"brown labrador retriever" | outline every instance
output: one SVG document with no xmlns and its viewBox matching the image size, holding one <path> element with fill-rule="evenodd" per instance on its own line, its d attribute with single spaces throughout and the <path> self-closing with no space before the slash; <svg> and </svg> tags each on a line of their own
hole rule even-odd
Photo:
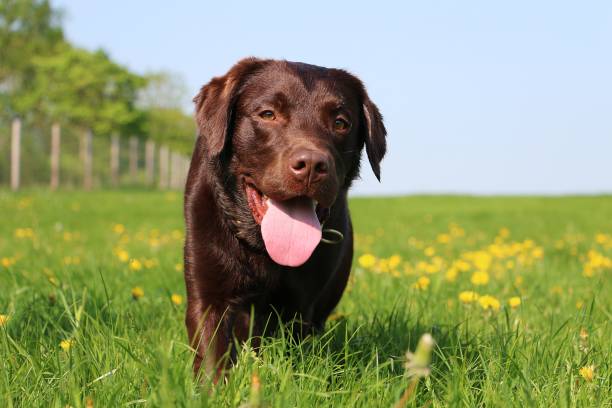
<svg viewBox="0 0 612 408">
<path fill-rule="evenodd" d="M 386 151 L 386 131 L 379 111 L 369 98 L 361 81 L 346 71 L 293 62 L 250 58 L 238 62 L 226 75 L 212 79 L 194 99 L 199 132 L 186 184 L 184 209 L 186 222 L 185 267 L 187 302 L 186 324 L 191 344 L 196 351 L 194 370 L 198 372 L 204 359 L 207 371 L 218 377 L 224 366 L 225 357 L 235 358 L 234 340 L 244 341 L 251 335 L 257 337 L 263 335 L 272 318 L 282 323 L 298 320 L 300 334 L 320 330 L 340 299 L 348 280 L 353 256 L 353 237 L 346 193 L 359 172 L 361 152 L 364 146 L 376 177 L 380 178 L 380 163 Z M 322 236 L 338 241 L 338 231 L 344 239 L 336 243 L 321 242 Z"/>
</svg>

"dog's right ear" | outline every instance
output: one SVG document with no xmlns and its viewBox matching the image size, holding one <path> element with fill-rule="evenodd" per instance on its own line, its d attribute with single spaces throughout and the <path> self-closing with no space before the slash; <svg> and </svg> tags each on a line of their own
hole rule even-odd
<svg viewBox="0 0 612 408">
<path fill-rule="evenodd" d="M 198 133 L 207 155 L 211 159 L 219 157 L 231 142 L 231 137 L 234 106 L 237 100 L 241 86 L 247 77 L 261 68 L 268 61 L 255 58 L 246 58 L 236 64 L 223 76 L 214 78 L 200 90 L 193 100 L 195 104 L 195 116 L 198 128 Z"/>
</svg>

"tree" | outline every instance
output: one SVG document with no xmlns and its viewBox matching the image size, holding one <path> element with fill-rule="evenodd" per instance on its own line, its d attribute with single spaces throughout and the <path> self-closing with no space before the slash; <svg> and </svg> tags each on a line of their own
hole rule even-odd
<svg viewBox="0 0 612 408">
<path fill-rule="evenodd" d="M 139 94 L 139 105 L 145 113 L 144 129 L 149 138 L 159 143 L 165 144 L 175 150 L 187 153 L 191 152 L 194 144 L 196 131 L 194 119 L 183 112 L 182 108 L 187 97 L 186 87 L 184 81 L 180 76 L 166 72 L 159 72 L 146 75 L 147 85 Z"/>
<path fill-rule="evenodd" d="M 11 103 L 17 94 L 28 93 L 32 78 L 35 74 L 35 69 L 32 65 L 32 61 L 35 56 L 49 55 L 55 52 L 57 46 L 64 43 L 64 38 L 58 11 L 53 9 L 48 0 L 1 0 L 0 5 L 0 118 L 11 118 L 16 114 L 24 114 Z"/>
<path fill-rule="evenodd" d="M 109 134 L 114 131 L 125 134 L 140 133 L 144 114 L 135 105 L 136 97 L 139 90 L 146 85 L 146 80 L 113 62 L 104 51 L 91 52 L 65 44 L 53 55 L 34 57 L 32 64 L 35 72 L 29 92 L 18 94 L 15 103 L 19 110 L 26 111 L 31 110 L 37 115 L 47 116 L 52 120 L 92 129 L 95 134 Z"/>
</svg>

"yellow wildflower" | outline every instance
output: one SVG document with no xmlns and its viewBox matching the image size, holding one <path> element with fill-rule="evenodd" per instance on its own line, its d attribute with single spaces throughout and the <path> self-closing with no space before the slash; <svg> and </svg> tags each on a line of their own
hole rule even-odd
<svg viewBox="0 0 612 408">
<path fill-rule="evenodd" d="M 451 282 L 452 282 L 456 280 L 458 274 L 458 270 L 454 267 L 450 267 L 445 274 L 445 279 Z"/>
<path fill-rule="evenodd" d="M 127 262 L 129 259 L 129 254 L 126 250 L 122 249 L 117 249 L 116 251 L 116 255 L 121 262 Z"/>
<path fill-rule="evenodd" d="M 500 303 L 495 297 L 488 295 L 486 295 L 479 298 L 478 301 L 482 308 L 486 310 L 491 309 L 496 311 L 500 309 Z"/>
<path fill-rule="evenodd" d="M 70 339 L 65 339 L 60 342 L 60 346 L 63 351 L 67 352 L 74 344 L 74 340 Z"/>
<path fill-rule="evenodd" d="M 440 244 L 445 244 L 449 243 L 451 239 L 450 234 L 444 233 L 443 234 L 439 234 L 437 237 L 437 242 L 442 243 Z"/>
<path fill-rule="evenodd" d="M 397 268 L 400 265 L 401 261 L 401 256 L 396 254 L 394 254 L 388 259 L 388 263 L 390 268 L 393 269 Z"/>
<path fill-rule="evenodd" d="M 367 254 L 362 255 L 358 258 L 358 262 L 361 267 L 365 269 L 369 269 L 373 267 L 376 263 L 376 257 L 369 253 L 365 253 Z"/>
<path fill-rule="evenodd" d="M 597 235 L 596 233 L 595 239 L 597 243 L 602 245 L 606 243 L 608 239 L 608 237 L 607 235 L 602 233 L 598 233 Z"/>
<path fill-rule="evenodd" d="M 514 309 L 518 308 L 521 304 L 521 298 L 517 296 L 513 297 L 511 297 L 508 302 L 511 308 Z"/>
<path fill-rule="evenodd" d="M 125 231 L 125 226 L 122 224 L 115 224 L 113 227 L 113 232 L 115 232 L 117 234 L 123 234 Z"/>
<path fill-rule="evenodd" d="M 510 234 L 510 232 L 508 228 L 504 227 L 499 230 L 499 236 L 502 238 L 507 238 Z"/>
<path fill-rule="evenodd" d="M 523 277 L 519 275 L 520 276 L 516 276 L 515 280 L 515 284 L 516 286 L 520 286 L 522 285 L 524 281 Z"/>
<path fill-rule="evenodd" d="M 477 285 L 486 285 L 489 281 L 489 275 L 487 272 L 481 271 L 477 271 L 472 274 L 471 280 L 472 284 Z"/>
<path fill-rule="evenodd" d="M 426 256 L 431 257 L 435 255 L 435 248 L 434 248 L 430 246 L 430 247 L 425 248 L 424 253 Z"/>
<path fill-rule="evenodd" d="M 594 365 L 590 365 L 588 366 L 583 366 L 583 367 L 579 369 L 579 372 L 580 376 L 588 382 L 592 381 L 594 377 L 595 367 Z"/>
<path fill-rule="evenodd" d="M 142 262 L 137 259 L 132 259 L 129 264 L 129 268 L 132 270 L 137 271 L 142 269 Z"/>
<path fill-rule="evenodd" d="M 179 305 L 182 304 L 183 300 L 183 298 L 181 295 L 177 294 L 172 294 L 171 296 L 171 300 L 175 305 Z"/>
<path fill-rule="evenodd" d="M 582 300 L 578 300 L 575 305 L 577 309 L 582 309 L 583 305 L 584 307 L 584 302 Z"/>
<path fill-rule="evenodd" d="M 562 295 L 563 291 L 563 288 L 560 286 L 556 285 L 551 288 L 550 291 L 551 294 Z"/>
<path fill-rule="evenodd" d="M 133 287 L 131 291 L 132 296 L 136 301 L 144 296 L 144 290 L 140 287 Z"/>
<path fill-rule="evenodd" d="M 426 290 L 428 287 L 430 283 L 430 279 L 429 278 L 425 276 L 421 276 L 413 285 L 413 288 L 424 290 Z"/>
<path fill-rule="evenodd" d="M 13 258 L 3 257 L 0 261 L 0 263 L 3 267 L 8 268 L 13 265 L 16 261 L 15 258 Z"/>
<path fill-rule="evenodd" d="M 464 272 L 465 272 L 471 269 L 470 263 L 460 259 L 460 260 L 455 261 L 454 264 L 458 269 L 459 271 Z"/>
<path fill-rule="evenodd" d="M 464 291 L 459 294 L 459 299 L 462 303 L 467 304 L 477 301 L 479 297 L 477 293 L 472 291 Z"/>
<path fill-rule="evenodd" d="M 544 252 L 542 248 L 538 247 L 533 249 L 531 254 L 533 258 L 537 259 L 541 259 L 543 256 Z"/>
<path fill-rule="evenodd" d="M 182 272 L 184 268 L 184 265 L 182 263 L 179 263 L 175 264 L 175 270 L 178 272 Z"/>
<path fill-rule="evenodd" d="M 8 323 L 9 319 L 9 317 L 8 315 L 0 314 L 0 327 L 4 326 Z"/>
</svg>

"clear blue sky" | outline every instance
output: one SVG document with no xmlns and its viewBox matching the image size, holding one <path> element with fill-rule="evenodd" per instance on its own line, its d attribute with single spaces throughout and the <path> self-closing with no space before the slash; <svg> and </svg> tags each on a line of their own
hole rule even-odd
<svg viewBox="0 0 612 408">
<path fill-rule="evenodd" d="M 377 183 L 369 168 L 364 165 L 362 181 L 356 184 L 356 194 L 443 193 L 510 194 L 514 193 L 543 194 L 612 192 L 612 2 L 608 1 L 452 1 L 398 1 L 216 2 L 213 6 L 204 1 L 107 1 L 57 0 L 53 2 L 64 9 L 67 36 L 77 45 L 92 49 L 103 47 L 114 59 L 136 71 L 169 70 L 183 75 L 192 94 L 213 76 L 222 74 L 237 60 L 246 56 L 281 58 L 346 69 L 360 76 L 384 115 L 388 131 L 389 152 L 382 169 L 382 184 Z"/>
</svg>

